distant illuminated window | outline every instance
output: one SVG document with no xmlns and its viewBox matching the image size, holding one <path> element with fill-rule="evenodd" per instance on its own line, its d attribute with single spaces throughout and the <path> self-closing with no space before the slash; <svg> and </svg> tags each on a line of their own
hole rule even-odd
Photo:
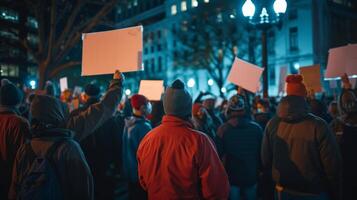
<svg viewBox="0 0 357 200">
<path fill-rule="evenodd" d="M 134 6 L 137 6 L 138 4 L 138 0 L 134 0 L 133 3 Z"/>
<path fill-rule="evenodd" d="M 127 8 L 130 9 L 132 8 L 132 6 L 131 2 L 129 2 Z"/>
<path fill-rule="evenodd" d="M 209 0 L 204 0 L 205 3 L 209 3 Z"/>
<path fill-rule="evenodd" d="M 181 4 L 181 11 L 183 11 L 183 12 L 187 10 L 187 2 L 186 1 L 182 1 Z"/>
<path fill-rule="evenodd" d="M 191 1 L 192 3 L 192 7 L 198 7 L 198 0 L 193 0 Z"/>
<path fill-rule="evenodd" d="M 27 25 L 33 27 L 34 28 L 38 28 L 38 23 L 36 19 L 32 17 L 28 17 L 27 20 Z"/>
<path fill-rule="evenodd" d="M 2 9 L 4 8 L 0 9 L 0 14 L 1 12 L 0 18 L 7 20 L 16 21 L 20 20 L 19 19 L 18 14 L 14 11 L 7 9 Z"/>
<path fill-rule="evenodd" d="M 171 15 L 176 15 L 177 13 L 177 6 L 176 5 L 172 5 L 171 8 Z"/>
<path fill-rule="evenodd" d="M 123 13 L 122 12 L 122 9 L 119 5 L 117 12 L 119 14 Z"/>
<path fill-rule="evenodd" d="M 1 64 L 0 65 L 0 72 L 1 76 L 18 77 L 19 75 L 19 67 L 17 65 Z"/>
</svg>

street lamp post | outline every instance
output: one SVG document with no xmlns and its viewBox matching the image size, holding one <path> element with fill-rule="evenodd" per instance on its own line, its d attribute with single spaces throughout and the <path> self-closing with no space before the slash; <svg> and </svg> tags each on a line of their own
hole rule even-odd
<svg viewBox="0 0 357 200">
<path fill-rule="evenodd" d="M 273 10 L 267 10 L 267 8 L 271 7 L 271 1 L 262 0 L 258 7 L 260 11 L 261 11 L 259 15 L 255 15 L 256 6 L 254 4 L 251 0 L 246 0 L 242 7 L 242 12 L 244 17 L 248 18 L 250 24 L 251 24 L 262 30 L 261 31 L 262 49 L 262 67 L 264 68 L 263 75 L 263 94 L 264 98 L 268 98 L 268 83 L 269 85 L 268 78 L 268 62 L 267 39 L 267 33 L 269 28 L 281 21 L 282 14 L 285 14 L 287 6 L 286 0 L 275 0 L 273 4 Z"/>
</svg>

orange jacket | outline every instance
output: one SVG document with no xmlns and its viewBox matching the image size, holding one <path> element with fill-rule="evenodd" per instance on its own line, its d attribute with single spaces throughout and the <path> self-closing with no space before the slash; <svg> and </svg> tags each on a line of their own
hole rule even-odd
<svg viewBox="0 0 357 200">
<path fill-rule="evenodd" d="M 229 184 L 227 175 L 224 168 L 210 139 L 203 133 L 193 130 L 191 124 L 177 117 L 165 115 L 163 119 L 162 124 L 148 133 L 141 142 L 137 151 L 138 165 L 138 172 L 141 185 L 148 193 L 149 199 L 153 199 L 157 200 L 164 199 L 227 199 L 229 192 Z"/>
</svg>

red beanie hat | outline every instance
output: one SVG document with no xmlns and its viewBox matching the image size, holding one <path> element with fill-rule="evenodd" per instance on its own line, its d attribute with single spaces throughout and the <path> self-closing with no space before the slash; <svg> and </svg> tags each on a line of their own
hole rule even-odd
<svg viewBox="0 0 357 200">
<path fill-rule="evenodd" d="M 301 75 L 297 74 L 292 74 L 294 75 L 288 75 L 286 78 L 286 84 L 287 82 L 286 89 L 287 95 L 291 95 L 298 96 L 306 97 L 307 95 L 307 91 L 305 86 L 302 81 L 303 81 L 303 77 Z"/>
<path fill-rule="evenodd" d="M 132 96 L 131 99 L 131 106 L 137 110 L 139 110 L 141 106 L 146 105 L 149 101 L 145 96 L 138 94 L 136 94 Z"/>
<path fill-rule="evenodd" d="M 202 104 L 198 103 L 194 103 L 196 104 L 193 104 L 192 109 L 192 115 L 197 116 L 199 111 L 201 111 L 199 110 L 203 107 Z"/>
</svg>

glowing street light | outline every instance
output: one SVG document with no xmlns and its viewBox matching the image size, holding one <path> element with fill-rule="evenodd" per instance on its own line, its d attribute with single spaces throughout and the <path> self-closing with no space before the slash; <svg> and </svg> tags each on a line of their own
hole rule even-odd
<svg viewBox="0 0 357 200">
<path fill-rule="evenodd" d="M 214 83 L 213 79 L 209 79 L 207 82 L 209 86 L 212 86 Z"/>
<path fill-rule="evenodd" d="M 287 7 L 287 3 L 286 0 L 275 0 L 274 5 L 273 3 L 273 8 L 276 14 L 281 14 L 282 12 L 282 14 L 286 12 Z"/>
<path fill-rule="evenodd" d="M 242 8 L 243 15 L 246 17 L 248 17 L 252 18 L 254 16 L 255 10 L 255 6 L 251 0 L 247 0 L 244 4 Z"/>
<path fill-rule="evenodd" d="M 126 88 L 125 93 L 128 97 L 131 93 L 131 90 L 130 89 L 127 89 Z"/>
<path fill-rule="evenodd" d="M 31 89 L 35 89 L 36 85 L 36 81 L 34 80 L 32 80 L 29 82 Z"/>
<path fill-rule="evenodd" d="M 187 83 L 187 86 L 190 88 L 194 87 L 195 83 L 195 80 L 192 78 L 190 78 Z"/>
<path fill-rule="evenodd" d="M 226 93 L 227 91 L 225 87 L 222 87 L 221 90 L 222 93 Z"/>
</svg>

